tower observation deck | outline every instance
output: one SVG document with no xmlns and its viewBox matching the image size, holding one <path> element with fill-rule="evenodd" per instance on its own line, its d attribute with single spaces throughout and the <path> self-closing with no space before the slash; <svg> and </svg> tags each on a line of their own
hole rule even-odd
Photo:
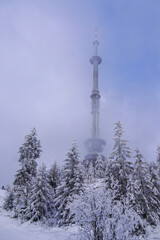
<svg viewBox="0 0 160 240">
<path fill-rule="evenodd" d="M 99 154 L 101 154 L 103 150 L 103 146 L 107 143 L 102 139 L 100 138 L 99 123 L 99 116 L 100 98 L 101 96 L 100 95 L 98 87 L 98 66 L 102 61 L 101 57 L 98 56 L 98 47 L 99 43 L 97 39 L 97 37 L 95 37 L 95 39 L 93 43 L 94 47 L 94 55 L 91 57 L 90 62 L 93 66 L 93 89 L 90 97 L 91 99 L 91 114 L 92 118 L 91 129 L 91 136 L 90 138 L 86 140 L 85 144 L 87 149 L 88 154 L 85 157 L 84 163 L 88 165 L 92 160 L 94 162 L 98 155 Z"/>
</svg>

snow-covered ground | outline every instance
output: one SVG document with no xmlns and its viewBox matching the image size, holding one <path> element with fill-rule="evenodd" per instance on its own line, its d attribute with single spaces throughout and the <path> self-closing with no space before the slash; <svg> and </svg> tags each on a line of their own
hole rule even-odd
<svg viewBox="0 0 160 240">
<path fill-rule="evenodd" d="M 153 230 L 151 230 L 151 232 L 147 240 L 160 240 L 160 225 L 158 226 Z"/>
<path fill-rule="evenodd" d="M 73 227 L 67 228 L 49 228 L 34 224 L 30 224 L 26 223 L 22 224 L 18 221 L 10 218 L 8 212 L 2 209 L 3 200 L 5 195 L 5 191 L 4 190 L 0 190 L 0 240 L 51 240 L 76 240 L 77 237 L 74 235 L 77 233 L 77 229 Z"/>
<path fill-rule="evenodd" d="M 76 235 L 78 231 L 75 227 L 65 228 L 49 228 L 35 224 L 24 223 L 22 224 L 18 221 L 9 217 L 9 213 L 6 211 L 2 209 L 2 206 L 4 198 L 6 191 L 2 190 L 0 190 L 0 240 L 52 240 L 74 240 L 78 239 Z M 149 236 L 145 238 L 147 239 L 145 240 L 160 240 L 160 224 L 159 226 L 153 230 L 151 230 Z"/>
</svg>

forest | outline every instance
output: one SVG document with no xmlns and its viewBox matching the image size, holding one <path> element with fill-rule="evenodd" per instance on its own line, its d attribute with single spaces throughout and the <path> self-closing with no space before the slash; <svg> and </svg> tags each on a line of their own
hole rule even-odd
<svg viewBox="0 0 160 240">
<path fill-rule="evenodd" d="M 24 142 L 19 149 L 19 168 L 17 171 L 12 186 L 7 187 L 7 193 L 3 207 L 6 211 L 10 211 L 12 217 L 21 221 L 21 223 L 28 222 L 32 223 L 37 222 L 52 227 L 59 226 L 57 227 L 77 226 L 79 229 L 78 236 L 80 240 L 133 240 L 140 239 L 146 235 L 147 227 L 156 227 L 160 219 L 160 146 L 157 147 L 157 159 L 153 162 L 147 162 L 144 158 L 138 147 L 133 152 L 129 145 L 128 140 L 123 139 L 123 126 L 120 121 L 115 123 L 114 134 L 114 144 L 113 149 L 109 156 L 105 157 L 99 154 L 96 160 L 91 162 L 87 165 L 80 159 L 80 155 L 76 141 L 73 141 L 71 148 L 66 155 L 63 166 L 61 168 L 55 161 L 49 169 L 46 168 L 45 164 L 39 165 L 38 160 L 42 152 L 42 148 L 35 127 L 29 134 L 25 136 Z"/>
</svg>

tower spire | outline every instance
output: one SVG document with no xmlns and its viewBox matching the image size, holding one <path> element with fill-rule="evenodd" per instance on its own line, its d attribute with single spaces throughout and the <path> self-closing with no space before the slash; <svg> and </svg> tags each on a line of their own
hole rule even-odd
<svg viewBox="0 0 160 240">
<path fill-rule="evenodd" d="M 94 45 L 94 56 L 97 56 L 98 48 L 99 43 L 98 40 L 98 30 L 95 26 L 95 39 L 93 43 Z"/>
<path fill-rule="evenodd" d="M 99 101 L 101 96 L 100 95 L 98 87 L 98 65 L 101 64 L 102 60 L 101 57 L 98 56 L 98 47 L 99 43 L 97 39 L 97 29 L 95 29 L 95 39 L 93 42 L 94 47 L 94 51 L 92 52 L 95 54 L 91 57 L 90 62 L 93 66 L 93 87 L 92 92 L 90 97 L 91 99 L 91 113 L 92 117 L 91 132 L 91 138 L 86 141 L 86 146 L 89 153 L 85 158 L 86 159 L 90 162 L 91 160 L 96 158 L 98 154 L 102 152 L 103 150 L 103 145 L 105 145 L 105 141 L 104 140 L 99 138 L 100 133 L 99 132 L 99 113 L 100 101 Z"/>
<path fill-rule="evenodd" d="M 96 26 L 95 28 L 95 40 L 99 39 L 98 38 L 98 30 Z"/>
</svg>

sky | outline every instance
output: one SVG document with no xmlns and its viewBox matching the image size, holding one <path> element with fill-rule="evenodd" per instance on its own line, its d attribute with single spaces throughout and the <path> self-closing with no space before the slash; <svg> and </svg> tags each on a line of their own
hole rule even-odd
<svg viewBox="0 0 160 240">
<path fill-rule="evenodd" d="M 91 106 L 90 96 L 92 88 L 92 66 L 89 61 L 93 54 L 94 28 L 98 27 L 99 53 L 103 61 L 99 67 L 99 88 L 101 96 L 100 107 L 100 133 L 102 138 L 106 140 L 107 144 L 103 155 L 108 156 L 111 152 L 113 147 L 114 123 L 120 120 L 125 128 L 124 138 L 129 140 L 128 144 L 133 150 L 138 146 L 144 157 L 148 162 L 156 159 L 156 150 L 160 142 L 160 49 L 160 0 L 153 0 L 99 0 L 27 0 L 0 0 L 0 7 L 0 165 L 0 186 L 12 183 L 16 172 L 19 168 L 18 161 L 19 156 L 18 152 L 19 148 L 24 142 L 24 137 L 35 127 L 42 146 L 42 152 L 39 164 L 43 162 L 49 167 L 56 161 L 62 166 L 66 154 L 71 147 L 74 139 L 76 139 L 82 160 L 86 153 L 84 142 L 91 134 Z"/>
</svg>

